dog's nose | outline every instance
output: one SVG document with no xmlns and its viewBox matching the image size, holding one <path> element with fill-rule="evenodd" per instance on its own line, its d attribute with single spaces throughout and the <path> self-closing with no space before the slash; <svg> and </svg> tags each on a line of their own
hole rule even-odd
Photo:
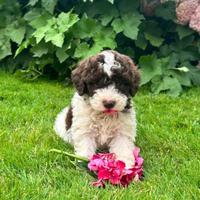
<svg viewBox="0 0 200 200">
<path fill-rule="evenodd" d="M 103 100 L 103 104 L 105 108 L 110 109 L 114 107 L 116 103 L 115 101 L 111 100 Z"/>
</svg>

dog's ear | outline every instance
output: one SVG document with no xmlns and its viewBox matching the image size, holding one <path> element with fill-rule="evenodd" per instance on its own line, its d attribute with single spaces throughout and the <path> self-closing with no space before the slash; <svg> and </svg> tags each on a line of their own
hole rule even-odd
<svg viewBox="0 0 200 200">
<path fill-rule="evenodd" d="M 76 68 L 72 71 L 71 77 L 72 81 L 80 96 L 84 95 L 82 94 L 86 94 L 90 95 L 92 93 L 91 88 L 88 87 L 88 83 L 91 82 L 95 82 L 101 75 L 101 71 L 103 70 L 99 68 L 99 62 L 103 61 L 102 60 L 102 56 L 96 55 L 97 56 L 92 56 L 80 62 Z"/>
<path fill-rule="evenodd" d="M 140 75 L 139 71 L 137 67 L 134 63 L 130 57 L 123 55 L 119 55 L 121 56 L 118 56 L 119 61 L 121 62 L 123 67 L 121 72 L 123 77 L 128 80 L 130 86 L 129 93 L 132 97 L 133 96 L 137 93 L 139 87 L 140 81 Z"/>
<path fill-rule="evenodd" d="M 135 95 L 137 92 L 139 88 L 140 80 L 140 75 L 139 71 L 137 67 L 130 58 L 130 64 L 132 76 L 131 87 L 130 92 L 131 96 L 135 96 Z"/>
<path fill-rule="evenodd" d="M 85 73 L 88 61 L 89 60 L 83 60 L 85 61 L 80 62 L 76 68 L 72 71 L 71 78 L 74 85 L 77 90 L 79 95 L 81 96 L 86 93 L 87 93 L 87 87 L 85 81 L 84 83 L 84 78 L 86 74 Z"/>
</svg>

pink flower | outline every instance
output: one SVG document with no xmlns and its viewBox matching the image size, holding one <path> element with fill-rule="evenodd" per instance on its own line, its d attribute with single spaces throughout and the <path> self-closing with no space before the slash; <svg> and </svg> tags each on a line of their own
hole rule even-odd
<svg viewBox="0 0 200 200">
<path fill-rule="evenodd" d="M 144 161 L 144 159 L 143 158 L 139 156 L 140 149 L 137 147 L 135 147 L 133 152 L 135 159 L 136 164 L 134 165 L 138 166 L 142 166 L 142 165 Z"/>
<path fill-rule="evenodd" d="M 105 167 L 107 165 L 111 164 L 113 160 L 115 160 L 116 157 L 115 154 L 111 153 L 105 153 L 107 154 L 100 153 L 98 154 L 94 154 L 90 161 L 88 165 L 88 168 L 92 171 L 96 171 L 103 167 Z"/>
<path fill-rule="evenodd" d="M 191 18 L 199 4 L 199 0 L 185 0 L 181 1 L 178 5 L 177 3 L 176 12 L 177 20 L 179 24 L 183 24 L 184 25 L 188 24 Z"/>
<path fill-rule="evenodd" d="M 88 168 L 92 171 L 96 173 L 98 178 L 98 181 L 92 182 L 93 186 L 100 187 L 105 187 L 105 182 L 108 182 L 114 185 L 118 185 L 127 186 L 133 181 L 137 181 L 141 178 L 143 171 L 142 166 L 143 162 L 143 158 L 139 157 L 139 153 L 140 149 L 136 147 L 133 152 L 133 156 L 135 157 L 135 165 L 134 167 L 130 169 L 126 169 L 125 163 L 123 161 L 117 160 L 116 159 L 116 155 L 112 153 L 104 153 L 94 154 L 92 158 L 88 164 Z"/>
<path fill-rule="evenodd" d="M 191 28 L 199 33 L 200 33 L 200 2 L 199 5 L 196 10 L 194 14 L 192 15 L 189 26 L 191 27 L 189 28 Z"/>
<path fill-rule="evenodd" d="M 99 169 L 100 167 L 104 165 L 103 159 L 102 161 L 100 158 L 96 158 L 98 159 L 94 159 L 89 162 L 88 167 L 90 170 L 95 171 Z"/>
</svg>

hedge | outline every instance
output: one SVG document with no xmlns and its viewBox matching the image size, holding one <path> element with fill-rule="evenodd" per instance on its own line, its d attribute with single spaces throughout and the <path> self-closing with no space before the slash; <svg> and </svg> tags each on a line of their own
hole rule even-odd
<svg viewBox="0 0 200 200">
<path fill-rule="evenodd" d="M 194 86 L 200 86 L 200 71 L 197 66 L 200 59 L 200 38 L 198 33 L 190 29 L 187 25 L 183 26 L 176 23 L 176 3 L 172 1 L 161 2 L 157 0 L 148 1 L 142 0 L 96 0 L 92 1 L 76 0 L 32 0 L 28 1 L 24 0 L 0 0 L 0 67 L 12 72 L 17 72 L 30 79 L 35 79 L 41 76 L 47 75 L 52 78 L 63 79 L 70 76 L 70 72 L 76 65 L 78 61 L 87 57 L 95 54 L 104 49 L 114 49 L 122 53 L 129 55 L 140 68 L 142 77 L 141 81 L 141 85 L 149 85 L 150 90 L 156 94 L 162 91 L 166 91 L 169 95 L 178 96 L 184 88 Z"/>
</svg>

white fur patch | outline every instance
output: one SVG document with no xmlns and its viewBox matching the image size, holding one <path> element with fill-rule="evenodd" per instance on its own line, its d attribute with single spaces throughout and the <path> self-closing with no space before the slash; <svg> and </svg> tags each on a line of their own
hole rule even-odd
<svg viewBox="0 0 200 200">
<path fill-rule="evenodd" d="M 65 121 L 68 110 L 68 107 L 65 108 L 57 115 L 56 120 L 54 125 L 54 129 L 58 136 L 59 136 L 65 141 L 69 143 L 72 143 L 72 138 L 70 133 L 70 129 L 68 130 L 66 130 L 66 123 Z"/>
<path fill-rule="evenodd" d="M 133 108 L 128 113 L 119 112 L 118 116 L 114 116 L 112 117 L 104 114 L 92 108 L 89 102 L 84 100 L 85 97 L 79 96 L 76 92 L 72 100 L 73 116 L 73 120 L 71 128 L 66 132 L 65 125 L 66 127 L 65 121 L 66 115 L 68 108 L 65 108 L 57 117 L 54 128 L 55 128 L 57 134 L 64 139 L 64 140 L 73 144 L 75 149 L 75 153 L 78 155 L 89 158 L 94 154 L 97 148 L 100 148 L 105 145 L 108 147 L 110 152 L 114 152 L 117 156 L 117 158 L 125 162 L 127 167 L 131 167 L 134 163 L 133 154 L 134 143 L 136 135 L 136 121 L 135 112 Z"/>
<path fill-rule="evenodd" d="M 104 105 L 103 107 L 103 102 L 104 100 L 108 100 L 115 101 L 116 103 L 114 107 L 115 110 L 120 111 L 124 110 L 125 107 L 127 102 L 127 97 L 121 93 L 116 89 L 114 85 L 110 85 L 104 88 L 98 89 L 97 89 L 95 93 L 92 97 L 89 98 L 90 103 L 92 108 L 97 111 L 104 111 L 105 109 Z"/>
<path fill-rule="evenodd" d="M 112 74 L 111 68 L 113 67 L 118 68 L 122 66 L 117 62 L 115 60 L 114 54 L 112 52 L 108 51 L 102 51 L 104 52 L 100 53 L 104 55 L 104 62 L 106 63 L 102 64 L 104 72 L 108 74 L 108 76 L 111 76 Z"/>
</svg>

